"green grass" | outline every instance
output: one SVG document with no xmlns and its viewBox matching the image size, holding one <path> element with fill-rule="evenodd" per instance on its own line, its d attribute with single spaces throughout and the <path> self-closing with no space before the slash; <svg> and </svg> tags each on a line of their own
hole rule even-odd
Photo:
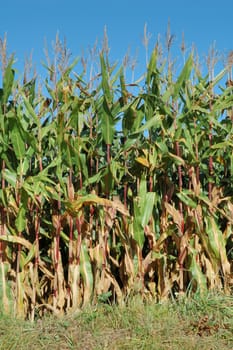
<svg viewBox="0 0 233 350">
<path fill-rule="evenodd" d="M 74 314 L 58 318 L 48 316 L 31 323 L 27 321 L 22 321 L 2 316 L 0 320 L 0 350 L 25 349 L 35 350 L 42 349 L 56 350 L 77 349 L 84 350 L 123 349 L 147 349 L 158 350 L 162 349 L 181 350 L 206 350 L 233 349 L 233 296 L 210 295 L 204 299 L 197 297 L 189 298 L 185 297 L 176 302 L 172 301 L 162 304 L 144 303 L 138 298 L 131 300 L 128 305 L 123 307 L 101 304 L 95 307 L 91 307 Z"/>
</svg>

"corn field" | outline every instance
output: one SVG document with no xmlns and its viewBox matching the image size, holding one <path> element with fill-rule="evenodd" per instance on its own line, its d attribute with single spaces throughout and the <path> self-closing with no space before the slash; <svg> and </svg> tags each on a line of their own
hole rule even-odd
<svg viewBox="0 0 233 350">
<path fill-rule="evenodd" d="M 233 277 L 233 100 L 232 58 L 230 53 L 225 68 L 215 75 L 215 59 L 209 57 L 208 74 L 203 76 L 200 72 L 194 52 L 184 61 L 178 73 L 174 73 L 170 55 L 164 55 L 159 44 L 155 46 L 148 61 L 146 71 L 141 80 L 128 83 L 125 65 L 110 64 L 107 48 L 100 50 L 93 72 L 88 79 L 84 63 L 79 74 L 75 70 L 80 63 L 78 59 L 70 63 L 66 50 L 58 45 L 53 61 L 45 65 L 48 74 L 42 83 L 35 73 L 32 77 L 26 68 L 22 78 L 16 79 L 14 56 L 7 57 L 5 50 L 6 42 L 1 40 L 2 70 L 2 87 L 0 91 L 0 164 L 1 170 L 0 209 L 0 311 L 33 320 L 47 312 L 62 314 L 102 300 L 122 304 L 135 294 L 157 301 L 184 293 L 205 293 L 209 290 L 222 290 L 226 293 L 232 293 Z"/>
</svg>

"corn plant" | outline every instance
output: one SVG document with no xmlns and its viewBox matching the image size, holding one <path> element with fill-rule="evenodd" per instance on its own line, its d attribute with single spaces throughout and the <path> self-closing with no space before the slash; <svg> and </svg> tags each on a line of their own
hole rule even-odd
<svg viewBox="0 0 233 350">
<path fill-rule="evenodd" d="M 99 53 L 99 73 L 89 82 L 84 69 L 80 74 L 75 71 L 79 64 L 78 59 L 70 63 L 67 51 L 57 36 L 53 63 L 44 64 L 48 73 L 41 90 L 36 75 L 29 79 L 25 73 L 23 83 L 15 78 L 14 57 L 4 60 L 2 86 L 0 93 L 0 155 L 1 177 L 0 204 L 0 280 L 2 305 L 1 312 L 12 312 L 17 316 L 33 320 L 48 311 L 57 314 L 76 310 L 87 304 L 102 301 L 125 303 L 130 296 L 140 293 L 142 297 L 158 301 L 183 292 L 204 293 L 210 289 L 223 289 L 229 294 L 232 288 L 233 162 L 232 114 L 233 98 L 229 65 L 216 75 L 201 76 L 195 61 L 194 52 L 189 56 L 180 72 L 176 75 L 172 69 L 171 57 L 162 57 L 159 45 L 155 47 L 148 62 L 144 81 L 127 84 L 124 67 L 111 63 L 106 46 Z M 225 78 L 227 82 L 225 87 L 219 86 Z"/>
</svg>

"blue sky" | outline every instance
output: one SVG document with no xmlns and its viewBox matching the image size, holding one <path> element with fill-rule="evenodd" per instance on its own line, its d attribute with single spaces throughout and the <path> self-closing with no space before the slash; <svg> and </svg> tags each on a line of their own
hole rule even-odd
<svg viewBox="0 0 233 350">
<path fill-rule="evenodd" d="M 9 54 L 15 52 L 18 61 L 17 65 L 21 68 L 26 57 L 33 53 L 33 60 L 39 70 L 41 66 L 40 61 L 45 60 L 44 51 L 45 38 L 50 48 L 58 31 L 61 39 L 66 38 L 67 45 L 74 57 L 79 56 L 93 46 L 97 39 L 100 46 L 103 39 L 104 26 L 106 26 L 109 40 L 110 56 L 113 60 L 121 61 L 129 48 L 132 57 L 137 56 L 139 70 L 145 63 L 145 50 L 142 43 L 145 22 L 151 35 L 149 48 L 153 47 L 159 33 L 162 40 L 165 36 L 168 22 L 170 20 L 171 33 L 175 36 L 174 47 L 179 48 L 184 31 L 186 44 L 189 49 L 194 42 L 201 57 L 207 54 L 211 44 L 216 40 L 216 48 L 221 52 L 227 53 L 233 49 L 233 29 L 232 25 L 233 7 L 233 0 L 162 0 L 158 1 L 154 0 L 100 0 L 96 1 L 92 0 L 17 0 L 5 1 L 1 0 L 0 38 L 7 32 Z"/>
</svg>

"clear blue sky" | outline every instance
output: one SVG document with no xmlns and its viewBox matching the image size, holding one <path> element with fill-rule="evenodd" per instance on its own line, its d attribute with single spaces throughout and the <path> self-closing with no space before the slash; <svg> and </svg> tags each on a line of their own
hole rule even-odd
<svg viewBox="0 0 233 350">
<path fill-rule="evenodd" d="M 104 26 L 106 25 L 109 39 L 110 55 L 113 60 L 121 60 L 129 47 L 133 57 L 137 51 L 139 68 L 145 62 L 145 50 L 142 43 L 144 26 L 146 22 L 148 30 L 151 34 L 150 49 L 155 43 L 160 32 L 162 40 L 165 36 L 168 22 L 170 19 L 171 33 L 175 35 L 174 46 L 179 47 L 182 39 L 182 33 L 184 31 L 187 47 L 191 47 L 194 42 L 201 56 L 208 52 L 210 45 L 215 41 L 218 50 L 226 53 L 233 49 L 233 28 L 232 24 L 233 10 L 233 0 L 113 0 L 36 0 L 15 0 L 7 1 L 1 0 L 0 38 L 7 32 L 9 54 L 15 51 L 19 67 L 33 49 L 33 60 L 40 68 L 40 62 L 45 59 L 43 50 L 45 37 L 49 45 L 55 38 L 57 32 L 59 32 L 61 39 L 66 38 L 68 47 L 71 51 L 74 57 L 79 56 L 86 50 L 94 44 L 97 38 L 100 46 L 103 39 Z"/>
</svg>

